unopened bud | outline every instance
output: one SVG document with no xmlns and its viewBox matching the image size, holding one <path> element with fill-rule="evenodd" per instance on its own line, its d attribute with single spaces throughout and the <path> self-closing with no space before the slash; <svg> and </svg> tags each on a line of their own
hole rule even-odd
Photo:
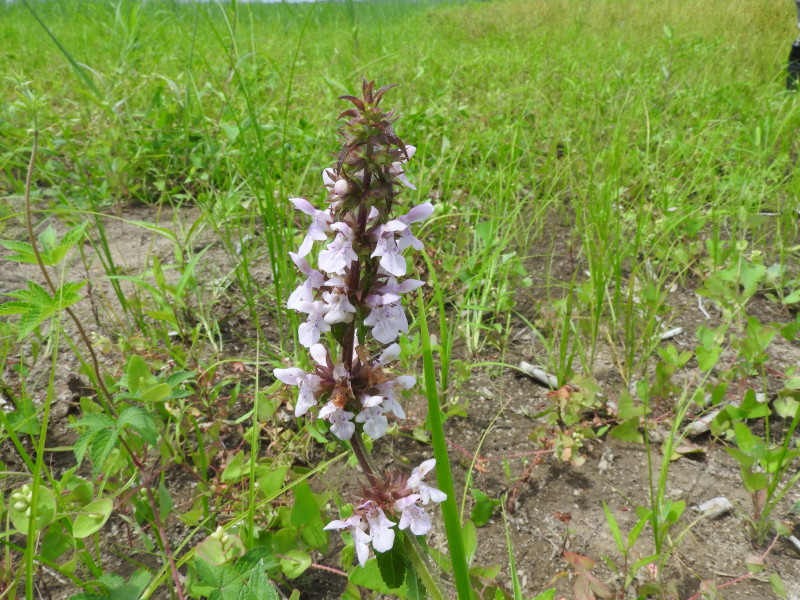
<svg viewBox="0 0 800 600">
<path fill-rule="evenodd" d="M 339 196 L 343 196 L 347 195 L 350 191 L 351 187 L 349 182 L 346 179 L 342 178 L 337 180 L 334 186 L 333 190 L 335 194 Z"/>
<path fill-rule="evenodd" d="M 29 506 L 27 502 L 19 501 L 20 502 L 16 502 L 13 506 L 15 511 L 20 512 L 21 512 L 25 511 L 28 507 Z"/>
</svg>

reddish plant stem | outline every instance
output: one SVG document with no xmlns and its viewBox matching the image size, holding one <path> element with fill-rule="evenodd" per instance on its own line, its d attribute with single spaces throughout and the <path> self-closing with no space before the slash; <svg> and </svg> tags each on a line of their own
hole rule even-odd
<svg viewBox="0 0 800 600">
<path fill-rule="evenodd" d="M 161 521 L 158 505 L 152 492 L 152 490 L 149 486 L 145 488 L 154 518 L 156 529 L 160 538 L 162 547 L 170 568 L 173 582 L 179 600 L 187 600 L 180 580 L 180 576 L 175 563 L 164 528 Z"/>
<path fill-rule="evenodd" d="M 714 587 L 717 590 L 725 588 L 745 580 L 753 577 L 755 573 L 747 573 Z M 764 553 L 759 557 L 759 561 L 763 561 L 771 551 L 780 536 L 776 535 Z M 700 591 L 686 600 L 696 600 L 705 594 L 705 591 Z"/>
</svg>

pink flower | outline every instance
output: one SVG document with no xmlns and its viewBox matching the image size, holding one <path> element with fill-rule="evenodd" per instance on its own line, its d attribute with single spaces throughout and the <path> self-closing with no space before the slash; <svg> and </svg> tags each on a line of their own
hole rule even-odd
<svg viewBox="0 0 800 600">
<path fill-rule="evenodd" d="M 352 229 L 345 223 L 339 222 L 332 225 L 330 228 L 338 232 L 335 239 L 327 247 L 327 249 L 320 252 L 318 264 L 323 271 L 343 275 L 350 263 L 358 260 L 358 257 L 352 248 Z"/>
<path fill-rule="evenodd" d="M 317 375 L 313 373 L 306 373 L 301 369 L 295 367 L 286 369 L 276 368 L 272 372 L 276 378 L 285 384 L 299 386 L 299 392 L 297 401 L 295 407 L 295 416 L 299 417 L 306 413 L 309 409 L 317 403 L 315 396 L 316 393 L 321 390 L 321 378 Z M 310 353 L 317 363 L 324 366 L 326 362 L 327 353 L 323 346 L 319 344 L 315 344 L 310 349 Z"/>
<path fill-rule="evenodd" d="M 354 416 L 354 413 L 341 409 L 329 402 L 319 410 L 319 417 L 326 420 L 331 424 L 330 429 L 332 433 L 342 440 L 349 440 L 355 431 L 355 424 L 351 421 Z"/>
<path fill-rule="evenodd" d="M 408 333 L 408 322 L 402 306 L 399 301 L 384 305 L 380 304 L 373 307 L 371 312 L 364 321 L 364 324 L 372 327 L 372 334 L 375 339 L 382 343 L 387 344 L 396 340 L 400 332 Z"/>
<path fill-rule="evenodd" d="M 394 504 L 394 509 L 402 513 L 398 527 L 401 531 L 409 528 L 414 535 L 424 535 L 431 529 L 431 518 L 422 507 L 418 506 L 416 501 L 420 499 L 419 494 L 413 494 L 396 500 Z"/>
<path fill-rule="evenodd" d="M 395 526 L 395 523 L 389 520 L 382 509 L 375 506 L 368 507 L 365 516 L 369 525 L 369 529 L 373 547 L 376 552 L 386 552 L 392 548 L 395 536 L 395 532 L 391 528 Z"/>
<path fill-rule="evenodd" d="M 436 459 L 430 459 L 421 463 L 419 467 L 414 468 L 407 482 L 408 488 L 419 494 L 422 503 L 426 505 L 431 501 L 438 503 L 443 502 L 447 497 L 445 493 L 422 482 L 423 477 L 435 467 Z"/>
<path fill-rule="evenodd" d="M 329 210 L 321 210 L 317 209 L 306 200 L 302 198 L 290 198 L 290 202 L 294 204 L 295 208 L 313 217 L 313 221 L 298 251 L 298 255 L 302 257 L 306 256 L 311 250 L 314 241 L 323 241 L 327 239 L 327 233 L 332 231 L 330 226 L 333 220 Z"/>
<path fill-rule="evenodd" d="M 325 279 L 323 274 L 316 270 L 311 268 L 305 259 L 294 253 L 290 252 L 290 256 L 297 267 L 303 274 L 307 275 L 306 281 L 293 291 L 287 302 L 287 307 L 291 309 L 298 310 L 303 303 L 315 301 L 313 291 L 323 285 Z"/>
<path fill-rule="evenodd" d="M 352 535 L 358 560 L 361 567 L 365 567 L 369 554 L 369 547 L 368 545 L 372 538 L 366 531 L 367 526 L 360 515 L 355 514 L 343 520 L 335 520 L 326 525 L 323 529 L 328 530 L 336 529 L 337 530 L 347 529 Z"/>
</svg>

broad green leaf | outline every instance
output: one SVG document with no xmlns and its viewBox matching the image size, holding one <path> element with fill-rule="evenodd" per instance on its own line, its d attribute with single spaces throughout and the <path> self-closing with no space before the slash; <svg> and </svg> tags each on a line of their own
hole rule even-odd
<svg viewBox="0 0 800 600">
<path fill-rule="evenodd" d="M 470 492 L 475 502 L 470 514 L 470 518 L 476 527 L 482 527 L 490 520 L 495 509 L 500 503 L 500 501 L 489 498 L 486 494 L 476 488 L 471 488 Z"/>
<path fill-rule="evenodd" d="M 110 417 L 104 414 L 89 414 L 70 426 L 74 428 L 85 427 L 92 431 L 97 431 L 103 429 L 107 429 L 116 427 L 114 420 Z"/>
<path fill-rule="evenodd" d="M 239 451 L 223 470 L 221 477 L 222 482 L 227 484 L 239 482 L 243 478 L 245 470 L 244 459 L 245 459 L 243 451 Z"/>
<path fill-rule="evenodd" d="M 126 370 L 127 380 L 127 387 L 131 394 L 137 395 L 142 383 L 148 384 L 152 376 L 151 376 L 149 368 L 143 359 L 137 355 L 133 355 L 130 359 Z"/>
<path fill-rule="evenodd" d="M 699 368 L 703 371 L 710 371 L 716 364 L 722 352 L 722 348 L 720 346 L 716 346 L 709 349 L 702 347 L 696 347 L 696 354 Z"/>
<path fill-rule="evenodd" d="M 288 579 L 293 579 L 299 576 L 308 569 L 311 564 L 311 558 L 308 553 L 300 550 L 290 550 L 280 559 L 281 568 Z"/>
<path fill-rule="evenodd" d="M 243 590 L 249 592 L 254 600 L 280 600 L 281 597 L 276 589 L 265 573 L 266 567 L 262 561 L 253 570 L 248 581 Z"/>
<path fill-rule="evenodd" d="M 41 543 L 41 554 L 46 560 L 55 561 L 63 555 L 68 550 L 73 547 L 73 537 L 68 534 L 61 523 L 56 522 L 47 528 Z"/>
<path fill-rule="evenodd" d="M 125 409 L 120 415 L 117 422 L 117 427 L 121 430 L 124 426 L 128 425 L 136 431 L 149 443 L 154 446 L 157 444 L 157 431 L 155 422 L 151 414 L 145 408 L 137 406 L 132 406 Z"/>
<path fill-rule="evenodd" d="M 172 391 L 171 387 L 166 383 L 161 383 L 146 389 L 148 390 L 142 392 L 142 398 L 145 403 L 157 403 L 169 397 Z"/>
<path fill-rule="evenodd" d="M 530 600 L 554 600 L 556 592 L 555 588 L 552 588 L 541 593 L 535 597 Z"/>
<path fill-rule="evenodd" d="M 769 582 L 772 590 L 774 594 L 780 598 L 784 599 L 788 597 L 785 587 L 781 578 L 778 573 L 772 573 L 769 577 Z"/>
<path fill-rule="evenodd" d="M 292 488 L 294 499 L 294 505 L 292 509 L 290 521 L 292 525 L 298 526 L 320 518 L 320 510 L 313 493 L 308 483 L 304 481 Z"/>
<path fill-rule="evenodd" d="M 55 497 L 53 493 L 50 489 L 43 487 L 39 487 L 36 506 L 29 506 L 31 515 L 25 514 L 28 507 L 24 510 L 17 510 L 14 503 L 10 503 L 8 510 L 8 514 L 11 521 L 15 528 L 19 530 L 23 535 L 27 535 L 31 516 L 35 517 L 34 531 L 39 532 L 49 525 L 55 517 L 57 511 L 57 507 Z"/>
<path fill-rule="evenodd" d="M 402 585 L 405 579 L 406 569 L 406 557 L 399 538 L 399 532 L 396 536 L 394 545 L 387 552 L 376 552 L 376 560 L 383 580 L 387 587 L 391 589 L 397 589 Z"/>
<path fill-rule="evenodd" d="M 609 433 L 612 436 L 618 439 L 625 441 L 640 443 L 644 441 L 643 435 L 639 431 L 639 417 L 632 417 L 612 429 Z"/>
<path fill-rule="evenodd" d="M 106 460 L 114 449 L 118 439 L 119 432 L 115 429 L 103 429 L 96 432 L 92 440 L 89 451 L 93 466 L 93 475 L 97 476 L 104 467 Z"/>
<path fill-rule="evenodd" d="M 73 523 L 73 537 L 80 539 L 85 538 L 101 529 L 108 519 L 113 509 L 113 503 L 111 499 L 107 498 L 102 498 L 91 503 L 83 507 L 82 511 L 75 519 Z"/>
</svg>

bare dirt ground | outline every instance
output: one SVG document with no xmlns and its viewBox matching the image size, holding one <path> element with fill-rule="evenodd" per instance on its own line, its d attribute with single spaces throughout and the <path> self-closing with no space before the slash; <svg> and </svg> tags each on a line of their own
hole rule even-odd
<svg viewBox="0 0 800 600">
<path fill-rule="evenodd" d="M 565 550 L 597 560 L 595 574 L 613 588 L 617 581 L 602 557 L 621 563 L 601 505 L 606 501 L 625 535 L 636 524 L 636 507 L 651 504 L 646 446 L 606 438 L 588 441 L 583 451 L 586 461 L 580 468 L 561 461 L 529 438 L 544 425 L 536 415 L 554 401 L 549 391 L 530 378 L 509 369 L 475 369 L 458 391 L 462 402 L 469 400 L 465 417 L 452 416 L 445 425 L 458 494 L 477 451 L 472 484 L 494 499 L 509 493 L 509 523 L 517 567 L 525 598 L 555 585 L 558 597 L 573 598 L 574 573 L 562 557 Z M 717 597 L 736 600 L 775 599 L 765 576 L 775 572 L 781 576 L 789 598 L 800 599 L 800 551 L 780 538 L 764 559 L 764 573 L 748 577 L 746 564 L 765 551 L 751 546 L 744 517 L 752 512 L 751 500 L 742 487 L 738 465 L 718 441 L 707 436 L 694 440 L 700 451 L 671 462 L 666 498 L 686 501 L 687 510 L 673 531 L 674 552 L 662 576 L 674 581 L 681 600 L 695 596 L 704 580 L 720 585 L 742 577 L 742 581 L 719 589 Z M 174 250 L 170 241 L 127 221 L 159 222 L 159 214 L 153 207 L 126 208 L 123 219 L 109 218 L 106 225 L 115 259 L 130 274 L 141 273 L 145 256 L 154 254 L 171 261 Z M 62 352 L 56 372 L 56 396 L 47 446 L 64 446 L 74 441 L 74 432 L 66 427 L 66 415 L 75 409 L 76 390 L 68 382 L 79 366 L 70 352 Z M 87 273 L 77 262 L 66 275 L 67 279 L 89 279 L 95 301 L 83 300 L 77 308 L 80 315 L 98 335 L 107 335 L 115 329 L 110 315 L 99 312 L 112 295 L 101 264 L 94 262 Z M 120 518 L 112 518 L 100 534 L 108 555 L 107 570 L 125 575 L 134 569 L 124 557 L 128 556 L 157 567 L 157 559 L 142 552 Z M 505 532 L 499 511 L 479 530 L 475 565 L 503 564 L 499 580 L 510 589 Z M 693 349 L 694 330 L 705 318 L 696 311 L 693 290 L 676 290 L 667 301 L 675 309 L 671 321 L 686 331 L 670 341 L 680 349 Z M 404 434 L 376 446 L 378 460 L 388 464 L 403 457 L 413 464 L 430 457 L 429 447 Z M 306 598 L 336 598 L 346 582 L 329 573 L 312 569 L 294 583 Z M 609 353 L 601 351 L 592 375 L 608 400 L 619 398 L 623 385 Z M 217 243 L 207 252 L 197 275 L 200 281 L 214 281 L 230 272 L 230 254 Z M 520 335 L 511 342 L 505 361 L 542 364 L 542 349 L 531 336 Z M 40 280 L 36 267 L 3 262 L 0 292 L 24 287 L 27 279 Z M 800 344 L 777 338 L 770 350 L 770 366 L 777 371 L 800 362 Z M 237 341 L 250 334 L 247 319 L 229 315 L 225 352 L 235 357 L 247 349 Z M 699 519 L 692 507 L 717 496 L 727 496 L 735 510 L 717 519 Z M 345 488 L 359 479 L 356 474 L 339 464 L 314 483 L 317 488 L 335 485 Z M 193 497 L 192 483 L 177 470 L 168 477 L 177 508 Z M 51 572 L 41 571 L 39 582 L 57 600 L 76 592 Z M 778 313 L 768 301 L 756 298 L 749 311 L 766 322 L 793 320 L 792 316 Z M 403 429 L 406 433 L 425 419 L 425 399 L 417 394 L 406 408 L 410 419 Z M 791 523 L 790 507 L 800 499 L 800 488 L 787 494 L 775 516 Z M 632 562 L 653 552 L 648 526 L 632 553 Z M 656 426 L 651 437 L 651 458 L 657 470 L 661 462 L 660 443 L 664 433 Z M 40 361 L 28 383 L 41 390 L 46 386 L 47 361 Z M 49 456 L 57 472 L 72 466 L 72 454 L 61 452 Z M 168 530 L 178 544 L 188 531 L 176 517 L 168 519 Z M 328 555 L 314 557 L 318 563 L 338 567 L 335 541 Z M 2 233 L 4 238 L 25 239 L 22 225 L 11 225 Z M 119 371 L 120 357 L 111 352 L 103 357 L 109 370 Z M 434 546 L 444 545 L 443 528 L 439 522 L 429 543 Z M 254 277 L 265 286 L 269 286 L 269 269 L 261 265 Z M 1 449 L 9 470 L 16 467 L 11 446 Z M 184 226 L 198 217 L 198 211 L 188 210 L 179 215 Z M 680 379 L 691 383 L 696 366 L 691 360 Z M 195 241 L 201 246 L 215 241 L 210 229 Z M 535 317 L 536 293 L 524 300 L 532 304 L 525 314 Z M 636 581 L 643 584 L 652 573 L 642 568 Z M 544 245 L 542 251 L 560 250 L 557 242 Z M 531 263 L 528 270 L 534 276 L 544 268 Z M 9 385 L 18 384 L 8 372 L 2 376 Z M 669 409 L 660 414 L 668 428 Z M 236 431 L 231 432 L 231 447 L 237 446 Z M 498 359 L 491 351 L 479 359 Z"/>
</svg>

